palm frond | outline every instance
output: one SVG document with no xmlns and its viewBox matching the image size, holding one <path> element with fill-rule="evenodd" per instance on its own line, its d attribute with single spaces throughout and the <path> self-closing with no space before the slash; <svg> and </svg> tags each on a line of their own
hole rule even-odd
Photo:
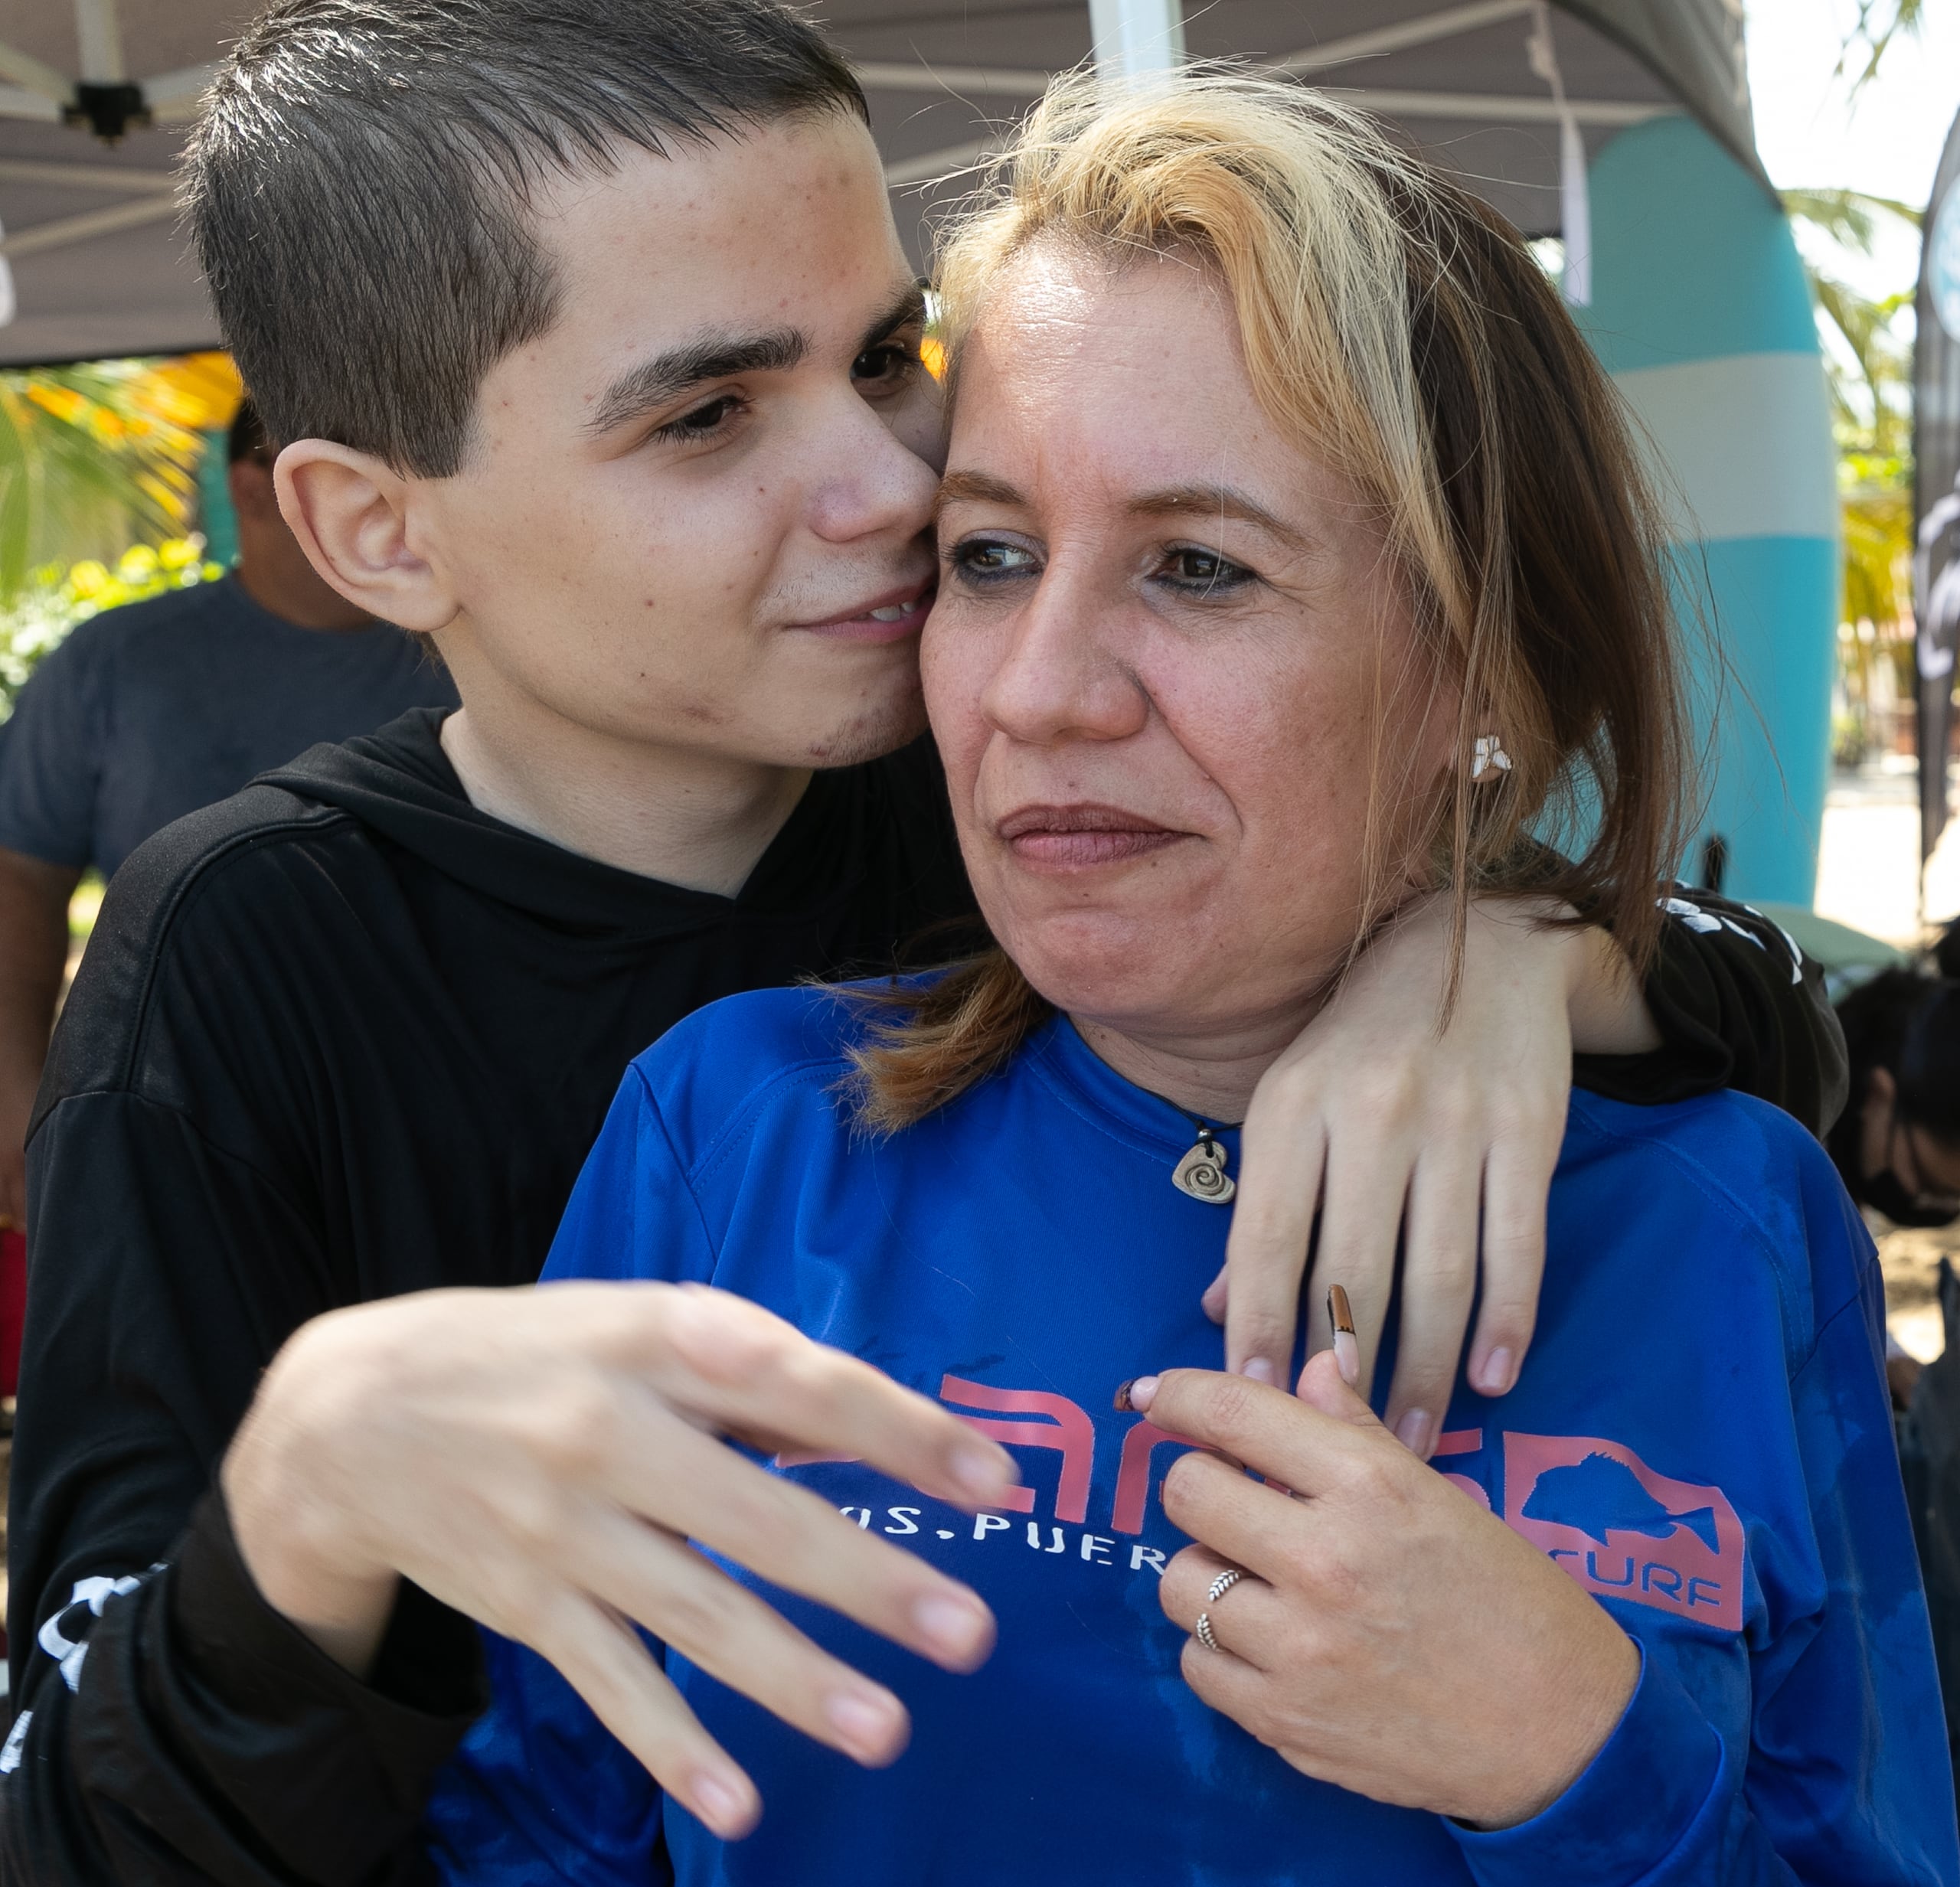
<svg viewBox="0 0 1960 1887">
<path fill-rule="evenodd" d="M 1864 65 L 1851 87 L 1850 96 L 1853 100 L 1876 76 L 1889 49 L 1900 34 L 1917 36 L 1924 18 L 1924 0 L 1859 0 L 1857 19 L 1842 44 L 1834 75 L 1841 77 L 1861 56 Z"/>
<path fill-rule="evenodd" d="M 154 362 L 108 361 L 56 369 L 0 371 L 0 608 L 21 594 L 31 571 L 43 564 L 93 557 L 113 560 L 133 543 L 181 537 L 191 521 L 196 500 L 195 469 L 203 443 L 198 431 L 185 423 L 182 398 L 158 379 Z"/>
</svg>

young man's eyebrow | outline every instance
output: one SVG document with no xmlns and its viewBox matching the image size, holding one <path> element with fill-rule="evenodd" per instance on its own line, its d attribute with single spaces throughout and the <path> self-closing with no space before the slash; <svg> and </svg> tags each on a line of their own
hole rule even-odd
<svg viewBox="0 0 1960 1887">
<path fill-rule="evenodd" d="M 810 350 L 807 337 L 795 329 L 782 329 L 746 335 L 714 331 L 634 367 L 613 380 L 600 397 L 584 430 L 600 436 L 673 400 L 694 387 L 745 373 L 785 371 L 798 365 Z"/>
<path fill-rule="evenodd" d="M 897 291 L 884 311 L 865 328 L 859 352 L 887 340 L 892 334 L 908 325 L 923 323 L 926 314 L 926 293 L 923 282 L 910 282 Z"/>
<path fill-rule="evenodd" d="M 973 472 L 950 472 L 943 478 L 934 503 L 933 522 L 952 503 L 968 501 L 1021 507 L 1027 503 L 1024 495 L 1008 482 L 985 473 Z"/>
<path fill-rule="evenodd" d="M 1133 515 L 1152 516 L 1175 514 L 1200 520 L 1207 517 L 1235 519 L 1264 530 L 1290 545 L 1300 547 L 1306 542 L 1299 531 L 1244 493 L 1227 486 L 1191 485 L 1168 488 L 1144 493 L 1131 500 L 1128 508 Z"/>
</svg>

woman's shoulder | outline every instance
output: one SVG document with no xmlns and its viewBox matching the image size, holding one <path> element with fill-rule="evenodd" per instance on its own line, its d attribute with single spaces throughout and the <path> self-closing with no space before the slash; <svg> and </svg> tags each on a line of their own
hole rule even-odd
<svg viewBox="0 0 1960 1887">
<path fill-rule="evenodd" d="M 1870 1237 L 1821 1144 L 1795 1118 L 1775 1105 L 1730 1089 L 1678 1102 L 1647 1107 L 1574 1092 L 1560 1178 L 1583 1190 L 1594 1223 L 1642 1225 L 1674 1202 L 1673 1219 L 1698 1249 L 1710 1239 L 1739 1260 L 1750 1252 L 1775 1272 L 1785 1305 L 1805 1307 L 1792 1330 L 1813 1329 L 1858 1294 L 1873 1254 Z"/>
<path fill-rule="evenodd" d="M 748 991 L 714 1001 L 683 1020 L 635 1059 L 631 1069 L 658 1110 L 678 1154 L 688 1164 L 734 1128 L 753 1121 L 773 1105 L 802 1105 L 799 1097 L 816 1097 L 840 1128 L 848 1131 L 848 1109 L 839 1090 L 852 1071 L 852 1050 L 892 1011 L 885 996 L 922 978 L 884 978 L 835 984 L 805 984 Z"/>
</svg>

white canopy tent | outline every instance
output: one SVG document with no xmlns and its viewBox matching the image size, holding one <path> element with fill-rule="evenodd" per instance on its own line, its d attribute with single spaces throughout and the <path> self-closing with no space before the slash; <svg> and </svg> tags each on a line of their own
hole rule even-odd
<svg viewBox="0 0 1960 1887">
<path fill-rule="evenodd" d="M 1120 76 L 1193 58 L 1234 57 L 1350 94 L 1535 236 L 1564 238 L 1566 294 L 1656 447 L 1674 513 L 1687 617 L 1716 625 L 1724 661 L 1702 671 L 1717 760 L 1704 842 L 1689 864 L 1746 895 L 1808 904 L 1824 792 L 1836 615 L 1837 502 L 1827 406 L 1809 300 L 1793 243 L 1754 150 L 1738 0 L 819 0 L 819 13 L 865 85 L 902 233 L 923 266 L 934 209 L 964 184 L 941 181 L 981 156 L 1057 73 L 1089 60 Z M 217 328 L 176 224 L 170 178 L 206 73 L 259 0 L 9 0 L 0 26 L 0 257 L 11 270 L 13 309 L 0 326 L 0 364 L 184 351 L 217 344 Z M 1713 675 L 1723 665 L 1741 684 L 1719 715 Z"/>
<path fill-rule="evenodd" d="M 860 70 L 893 181 L 902 227 L 923 258 L 931 180 L 973 160 L 1057 73 L 1094 55 L 1120 70 L 1158 67 L 1177 55 L 1244 57 L 1352 93 L 1462 174 L 1531 234 L 1559 233 L 1583 199 L 1560 206 L 1561 132 L 1568 123 L 1589 158 L 1625 128 L 1686 111 L 1758 177 L 1742 68 L 1740 0 L 1560 0 L 1547 12 L 1542 0 L 1210 0 L 1183 16 L 1171 0 L 828 0 L 822 18 Z M 213 345 L 216 328 L 175 224 L 170 176 L 209 67 L 254 9 L 253 0 L 11 0 L 0 32 L 0 249 L 12 276 L 14 312 L 0 330 L 0 365 Z M 1577 181 L 1576 151 L 1563 152 L 1567 182 Z M 1544 32 L 1552 56 L 1533 55 L 1534 31 Z"/>
</svg>

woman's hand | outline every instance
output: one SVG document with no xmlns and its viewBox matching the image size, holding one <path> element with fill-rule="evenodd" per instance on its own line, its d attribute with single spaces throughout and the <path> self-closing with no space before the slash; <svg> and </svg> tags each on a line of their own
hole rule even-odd
<svg viewBox="0 0 1960 1887">
<path fill-rule="evenodd" d="M 1181 1668 L 1196 1693 L 1305 1774 L 1381 1800 L 1498 1828 L 1527 1820 L 1547 1807 L 1581 1773 L 1619 1722 L 1639 1675 L 1638 1653 L 1603 1608 L 1535 1549 L 1397 1445 L 1321 1353 L 1307 1365 L 1297 1399 L 1240 1377 L 1182 1370 L 1132 1387 L 1132 1400 L 1159 1427 L 1219 1451 L 1295 1490 L 1298 1498 L 1251 1478 L 1214 1454 L 1191 1453 L 1175 1462 L 1164 1483 L 1165 1513 L 1197 1542 L 1172 1559 L 1161 1585 L 1165 1612 L 1187 1632 L 1205 1610 L 1219 1650 L 1188 1643 Z M 1215 1602 L 1207 1597 L 1217 1575 L 1235 1565 L 1246 1574 Z"/>
<path fill-rule="evenodd" d="M 1364 1384 L 1370 1382 L 1393 1282 L 1398 1236 L 1406 1226 L 1400 1347 L 1386 1419 L 1406 1446 L 1426 1459 L 1452 1389 L 1477 1281 L 1481 1229 L 1484 1287 L 1468 1378 L 1484 1393 L 1503 1394 L 1513 1385 L 1532 1336 L 1543 1265 L 1547 1199 L 1563 1135 L 1573 1050 L 1639 1053 L 1659 1044 L 1638 989 L 1618 947 L 1601 931 L 1545 926 L 1566 908 L 1543 899 L 1484 899 L 1471 907 L 1459 997 L 1447 1030 L 1437 1029 L 1448 965 L 1450 904 L 1439 896 L 1411 909 L 1371 945 L 1326 1008 L 1259 1082 L 1243 1129 L 1243 1160 L 1224 1270 L 1205 1295 L 1206 1309 L 1227 1326 L 1227 1369 L 1271 1384 L 1284 1383 L 1291 1366 L 1308 1240 L 1317 1210 L 1321 1217 L 1312 1298 L 1322 1303 L 1329 1284 L 1343 1284 L 1355 1311 Z M 1324 1347 L 1330 1334 L 1316 1327 L 1312 1345 Z"/>
</svg>

